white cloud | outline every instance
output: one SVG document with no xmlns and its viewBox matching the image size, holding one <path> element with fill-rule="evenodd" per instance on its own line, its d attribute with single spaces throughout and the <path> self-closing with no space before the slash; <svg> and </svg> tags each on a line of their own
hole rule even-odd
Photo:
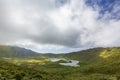
<svg viewBox="0 0 120 80">
<path fill-rule="evenodd" d="M 58 52 L 73 51 L 80 49 L 82 49 L 94 47 L 103 47 L 120 46 L 120 33 L 120 29 L 119 24 L 120 26 L 120 22 L 119 20 L 111 19 L 107 19 L 112 15 L 111 13 L 107 13 L 100 19 L 98 19 L 99 15 L 99 10 L 98 6 L 96 10 L 95 10 L 85 4 L 85 0 L 65 0 L 69 3 L 65 2 L 63 6 L 60 2 L 59 7 L 55 5 L 56 1 L 54 0 L 43 0 L 45 1 L 39 0 L 11 0 L 13 1 L 5 0 L 1 0 L 0 2 L 4 2 L 2 3 L 5 4 L 0 6 L 0 10 L 3 14 L 0 14 L 1 19 L 0 20 L 0 34 L 1 38 L 0 43 L 3 44 L 16 45 L 22 47 L 29 48 L 37 51 L 46 52 L 56 52 L 58 49 Z M 119 8 L 116 4 L 117 7 L 113 10 L 113 14 L 114 13 L 118 12 Z M 59 0 L 57 3 L 58 4 Z M 69 49 L 67 50 L 64 49 Z"/>
</svg>

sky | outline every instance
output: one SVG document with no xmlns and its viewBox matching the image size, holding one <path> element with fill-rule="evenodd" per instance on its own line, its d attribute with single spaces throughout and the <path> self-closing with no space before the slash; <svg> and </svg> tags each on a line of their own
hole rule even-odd
<svg viewBox="0 0 120 80">
<path fill-rule="evenodd" d="M 3 45 L 8 45 L 22 47 L 41 53 L 65 53 L 77 51 L 85 49 L 100 47 L 116 47 L 120 46 L 120 0 L 0 0 L 0 44 Z"/>
</svg>

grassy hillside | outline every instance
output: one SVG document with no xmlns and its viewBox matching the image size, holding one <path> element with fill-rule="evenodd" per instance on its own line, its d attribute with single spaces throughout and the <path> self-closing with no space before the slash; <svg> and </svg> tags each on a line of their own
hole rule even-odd
<svg viewBox="0 0 120 80">
<path fill-rule="evenodd" d="M 103 48 L 93 48 L 95 49 L 90 49 L 77 52 L 69 53 L 70 54 L 65 54 L 64 57 L 72 59 L 79 60 L 79 61 L 88 63 L 91 62 L 95 62 L 101 59 L 102 58 L 98 55 L 105 49 Z"/>
<path fill-rule="evenodd" d="M 73 53 L 67 54 L 64 56 L 71 59 L 79 60 L 80 62 L 81 67 L 82 67 L 84 68 L 80 71 L 82 71 L 86 73 L 96 73 L 109 74 L 113 74 L 111 75 L 116 74 L 120 74 L 120 49 L 119 47 L 116 47 L 112 48 L 99 48 L 91 49 L 83 51 Z M 83 64 L 85 65 L 82 65 Z"/>
<path fill-rule="evenodd" d="M 0 46 L 0 57 L 3 58 L 40 58 L 42 55 L 43 54 L 39 54 L 30 50 L 22 48 L 17 47 L 5 46 Z"/>
<path fill-rule="evenodd" d="M 120 74 L 120 48 L 107 48 L 103 50 L 98 56 L 102 58 L 101 60 L 94 64 L 90 65 L 89 64 L 88 71 L 89 72 L 99 73 L 112 74 Z"/>
<path fill-rule="evenodd" d="M 65 54 L 43 54 L 45 55 L 35 53 L 35 52 L 22 48 L 6 46 L 0 46 L 0 56 L 2 60 L 2 58 L 6 61 L 0 60 L 0 80 L 119 80 L 120 78 L 120 49 L 119 47 L 109 48 L 97 48 L 85 50 L 82 51 Z M 80 67 L 72 67 L 59 65 L 59 61 L 57 62 L 52 62 L 48 59 L 50 58 L 64 58 L 68 59 L 79 60 L 80 62 Z M 45 59 L 40 59 L 43 58 Z"/>
</svg>

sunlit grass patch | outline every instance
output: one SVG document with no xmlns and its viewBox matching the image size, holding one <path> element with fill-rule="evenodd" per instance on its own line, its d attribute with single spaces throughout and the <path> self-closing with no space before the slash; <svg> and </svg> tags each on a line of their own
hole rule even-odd
<svg viewBox="0 0 120 80">
<path fill-rule="evenodd" d="M 4 60 L 17 65 L 26 64 L 34 64 L 45 65 L 48 61 L 49 63 L 49 59 L 47 59 L 47 58 L 42 60 L 36 59 L 23 59 L 13 58 L 15 59 L 11 58 L 4 58 Z"/>
</svg>

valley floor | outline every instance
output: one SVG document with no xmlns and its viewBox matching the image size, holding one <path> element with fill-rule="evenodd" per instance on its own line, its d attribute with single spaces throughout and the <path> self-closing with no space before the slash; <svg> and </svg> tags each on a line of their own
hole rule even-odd
<svg viewBox="0 0 120 80">
<path fill-rule="evenodd" d="M 101 72 L 95 72 L 93 71 L 91 66 L 86 66 L 88 67 L 83 66 L 73 67 L 60 65 L 59 63 L 64 61 L 60 61 L 52 62 L 48 59 L 41 60 L 29 59 L 4 59 L 7 61 L 3 61 L 3 59 L 0 64 L 1 65 L 0 68 L 0 80 L 119 80 L 120 78 L 119 74 L 115 73 L 117 74 L 106 73 L 104 74 Z"/>
</svg>

